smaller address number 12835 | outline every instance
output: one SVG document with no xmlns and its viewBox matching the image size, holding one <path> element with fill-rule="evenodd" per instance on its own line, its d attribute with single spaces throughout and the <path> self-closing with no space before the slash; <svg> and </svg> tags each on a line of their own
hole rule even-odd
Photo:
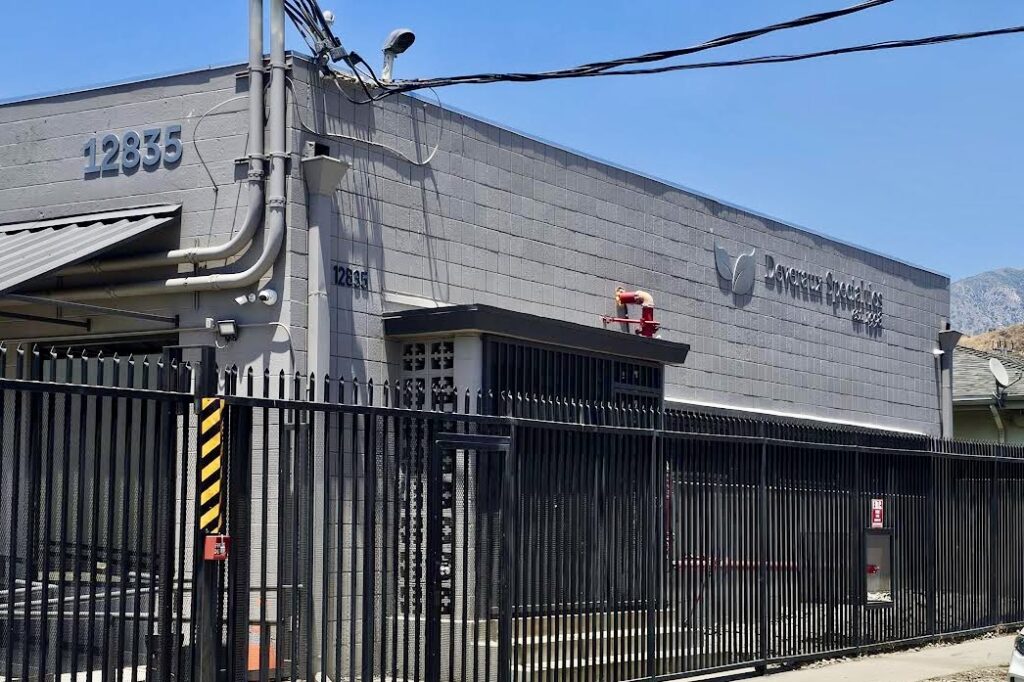
<svg viewBox="0 0 1024 682">
<path fill-rule="evenodd" d="M 156 167 L 161 161 L 170 165 L 178 162 L 182 157 L 181 125 L 173 124 L 161 129 L 156 128 L 144 130 L 141 135 L 135 131 L 130 130 L 123 133 L 120 138 L 112 133 L 104 135 L 98 143 L 95 135 L 84 144 L 83 153 L 87 160 L 84 170 L 86 175 L 121 170 L 127 171 L 135 169 L 141 165 L 147 168 Z M 103 155 L 97 164 L 98 153 Z"/>
<path fill-rule="evenodd" d="M 360 270 L 337 264 L 333 264 L 334 280 L 336 285 L 358 289 L 369 290 L 370 286 L 369 281 L 369 273 L 365 270 Z"/>
</svg>

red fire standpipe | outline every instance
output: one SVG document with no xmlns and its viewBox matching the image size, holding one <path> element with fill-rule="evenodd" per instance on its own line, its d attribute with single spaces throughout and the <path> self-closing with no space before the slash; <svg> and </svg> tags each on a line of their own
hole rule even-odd
<svg viewBox="0 0 1024 682">
<path fill-rule="evenodd" d="M 611 317 L 603 317 L 605 324 L 612 322 L 619 322 L 637 325 L 636 334 L 647 337 L 653 337 L 661 326 L 654 318 L 654 303 L 653 296 L 647 292 L 639 290 L 635 291 L 626 291 L 620 287 L 616 289 L 615 298 L 618 306 L 641 305 L 641 314 L 640 319 Z"/>
</svg>

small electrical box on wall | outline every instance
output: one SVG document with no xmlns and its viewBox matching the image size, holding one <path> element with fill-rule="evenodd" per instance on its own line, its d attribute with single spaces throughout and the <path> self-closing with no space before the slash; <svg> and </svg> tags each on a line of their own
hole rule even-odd
<svg viewBox="0 0 1024 682">
<path fill-rule="evenodd" d="M 227 561 L 231 543 L 231 538 L 226 535 L 207 535 L 204 539 L 204 544 L 203 559 L 207 561 Z"/>
</svg>

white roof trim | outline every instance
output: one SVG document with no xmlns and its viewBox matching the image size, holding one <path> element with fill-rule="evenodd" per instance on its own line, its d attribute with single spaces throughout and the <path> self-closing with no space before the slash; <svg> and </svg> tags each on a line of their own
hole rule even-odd
<svg viewBox="0 0 1024 682">
<path fill-rule="evenodd" d="M 907 429 L 842 419 L 829 418 L 813 415 L 759 408 L 739 407 L 732 405 L 678 398 L 666 397 L 665 402 L 670 403 L 705 407 L 758 414 L 770 416 L 789 418 L 839 425 L 850 426 L 913 435 L 929 435 L 919 430 Z"/>
<path fill-rule="evenodd" d="M 396 312 L 411 309 L 433 309 L 445 307 L 450 307 L 450 303 L 409 294 L 385 290 L 382 292 L 385 305 L 385 312 Z"/>
</svg>

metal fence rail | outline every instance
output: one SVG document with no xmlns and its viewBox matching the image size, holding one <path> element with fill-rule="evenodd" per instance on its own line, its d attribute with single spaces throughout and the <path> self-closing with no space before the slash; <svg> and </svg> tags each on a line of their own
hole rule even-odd
<svg viewBox="0 0 1024 682">
<path fill-rule="evenodd" d="M 1015 559 L 1024 548 L 1024 448 L 655 409 L 647 402 L 592 402 L 520 395 L 468 393 L 444 386 L 444 395 L 423 395 L 415 386 L 222 369 L 214 376 L 170 353 L 158 361 L 61 355 L 0 347 L 0 634 L 0 680 L 103 679 L 519 681 L 668 679 L 712 672 L 766 667 L 1024 622 L 1024 571 Z M 219 388 L 224 417 L 223 532 L 233 541 L 226 563 L 203 562 L 198 435 L 196 403 Z"/>
<path fill-rule="evenodd" d="M 275 478 L 286 495 L 254 516 L 286 528 L 275 559 L 274 540 L 261 531 L 272 568 L 259 572 L 266 594 L 249 611 L 250 622 L 267 624 L 258 639 L 262 660 L 276 660 L 264 679 L 306 679 L 322 671 L 330 680 L 617 680 L 679 677 L 715 671 L 765 667 L 1022 622 L 1021 571 L 1005 558 L 1018 548 L 1024 454 L 1020 448 L 936 441 L 925 437 L 658 411 L 644 405 L 590 403 L 509 394 L 420 396 L 407 387 L 326 378 L 312 382 L 244 373 L 227 399 L 230 410 L 263 425 L 254 454 L 271 502 Z M 891 580 L 881 592 L 868 584 L 878 536 L 891 557 Z M 880 498 L 885 504 L 883 528 L 869 529 L 871 502 Z M 472 441 L 480 435 L 506 442 L 501 448 Z M 443 405 L 451 412 L 410 410 L 415 405 Z"/>
</svg>

